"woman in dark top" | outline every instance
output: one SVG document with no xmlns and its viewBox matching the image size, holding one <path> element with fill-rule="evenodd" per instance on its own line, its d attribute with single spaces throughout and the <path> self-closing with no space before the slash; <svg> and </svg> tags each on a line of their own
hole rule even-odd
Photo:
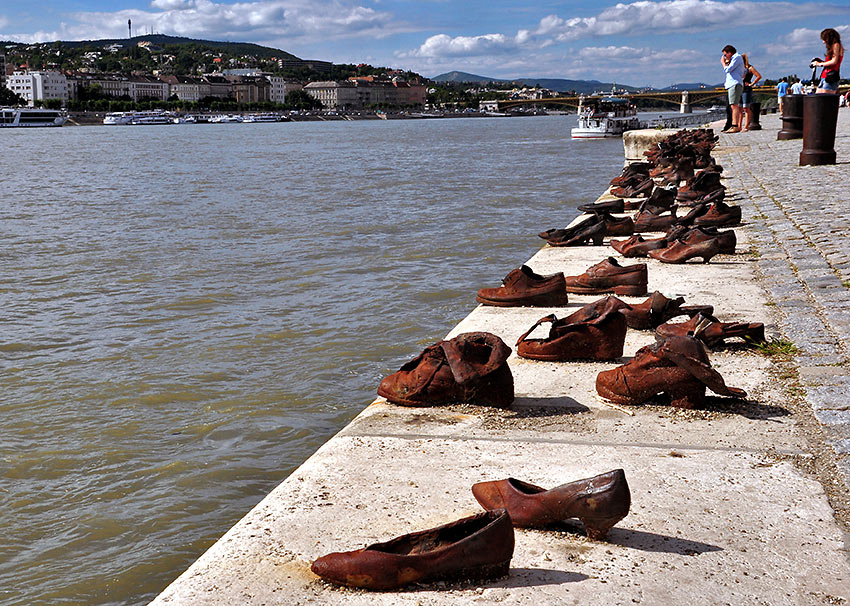
<svg viewBox="0 0 850 606">
<path fill-rule="evenodd" d="M 742 55 L 746 69 L 743 79 L 742 107 L 745 112 L 743 130 L 748 131 L 752 120 L 752 103 L 754 102 L 753 93 L 753 87 L 761 78 L 761 74 L 749 63 L 747 54 Z"/>
</svg>

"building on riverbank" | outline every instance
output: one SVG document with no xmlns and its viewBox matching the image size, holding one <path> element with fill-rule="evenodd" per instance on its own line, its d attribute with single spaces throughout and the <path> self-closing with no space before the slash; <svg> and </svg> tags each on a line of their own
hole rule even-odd
<svg viewBox="0 0 850 606">
<path fill-rule="evenodd" d="M 321 102 L 323 107 L 327 109 L 362 109 L 368 106 L 382 105 L 399 107 L 420 108 L 424 107 L 426 96 L 425 86 L 397 80 L 393 81 L 380 81 L 364 78 L 354 78 L 349 80 L 339 81 L 328 81 L 312 82 L 304 86 L 304 90 L 311 96 Z"/>
</svg>

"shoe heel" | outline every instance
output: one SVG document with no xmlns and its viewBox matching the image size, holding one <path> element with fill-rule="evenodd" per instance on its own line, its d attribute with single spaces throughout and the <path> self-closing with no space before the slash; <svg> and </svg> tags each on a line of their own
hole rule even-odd
<svg viewBox="0 0 850 606">
<path fill-rule="evenodd" d="M 607 534 L 613 526 L 622 519 L 622 517 L 608 518 L 592 518 L 587 517 L 578 519 L 584 524 L 588 538 L 599 541 L 604 540 Z"/>
</svg>

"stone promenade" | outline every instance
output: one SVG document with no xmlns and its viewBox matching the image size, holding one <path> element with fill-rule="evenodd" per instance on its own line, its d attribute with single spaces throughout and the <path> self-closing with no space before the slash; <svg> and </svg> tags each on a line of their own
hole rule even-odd
<svg viewBox="0 0 850 606">
<path fill-rule="evenodd" d="M 735 344 L 711 352 L 711 363 L 730 385 L 747 390 L 747 398 L 709 397 L 699 410 L 676 410 L 658 401 L 631 407 L 613 407 L 596 396 L 597 373 L 632 359 L 639 349 L 655 341 L 652 331 L 628 330 L 623 358 L 617 361 L 540 362 L 510 355 L 516 398 L 509 411 L 470 405 L 409 408 L 378 398 L 284 481 L 154 600 L 154 606 L 304 605 L 399 606 L 582 604 L 588 606 L 683 604 L 784 606 L 842 604 L 850 601 L 850 563 L 847 545 L 850 418 L 847 339 L 850 316 L 850 247 L 840 245 L 848 212 L 840 195 L 848 181 L 850 109 L 841 115 L 838 151 L 843 166 L 798 168 L 801 141 L 775 142 L 779 118 L 766 115 L 763 131 L 723 136 L 713 156 L 723 165 L 730 199 L 743 207 L 744 224 L 738 229 L 737 255 L 719 255 L 706 264 L 667 265 L 648 258 L 649 290 L 685 298 L 688 305 L 712 304 L 720 321 L 763 322 L 771 340 L 796 344 L 796 361 Z M 314 558 L 446 523 L 481 511 L 469 488 L 476 482 L 514 477 L 548 488 L 617 468 L 625 469 L 632 495 L 631 511 L 601 542 L 587 539 L 580 524 L 541 530 L 518 530 L 509 576 L 486 583 L 414 585 L 398 592 L 369 592 L 328 586 L 309 571 Z M 599 297 L 573 294 L 561 308 L 499 308 L 478 306 L 447 335 L 480 330 L 496 333 L 510 346 L 538 319 L 552 312 L 562 317 Z M 536 272 L 576 275 L 615 252 L 609 246 L 543 247 L 527 262 Z M 471 301 L 478 287 L 495 285 L 512 267 L 493 268 L 493 283 L 469 285 Z M 422 349 L 411 343 L 411 359 Z M 646 297 L 623 297 L 636 304 Z"/>
<path fill-rule="evenodd" d="M 721 136 L 720 145 L 714 155 L 726 170 L 724 174 L 734 202 L 743 206 L 754 254 L 758 257 L 757 267 L 764 279 L 763 285 L 780 313 L 779 322 L 783 336 L 798 347 L 799 379 L 807 400 L 823 429 L 827 445 L 835 450 L 845 500 L 850 486 L 850 239 L 850 108 L 841 108 L 835 146 L 839 164 L 828 166 L 798 166 L 802 140 L 776 141 L 781 124 L 777 114 L 762 117 L 763 130 Z"/>
</svg>

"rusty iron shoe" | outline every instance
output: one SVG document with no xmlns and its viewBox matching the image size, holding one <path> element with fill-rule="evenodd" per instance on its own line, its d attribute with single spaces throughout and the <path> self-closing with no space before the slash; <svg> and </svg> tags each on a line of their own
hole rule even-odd
<svg viewBox="0 0 850 606">
<path fill-rule="evenodd" d="M 624 198 L 628 198 L 645 197 L 650 195 L 655 185 L 653 180 L 648 177 L 642 182 L 635 186 L 618 187 L 611 189 L 610 194 L 617 197 Z"/>
<path fill-rule="evenodd" d="M 715 201 L 704 214 L 695 218 L 694 225 L 701 226 L 728 227 L 739 225 L 741 222 L 742 215 L 740 206 L 730 206 L 721 201 Z"/>
<path fill-rule="evenodd" d="M 603 360 L 613 360 L 622 356 L 627 329 L 626 318 L 620 311 L 624 304 L 615 297 L 608 297 L 585 306 L 570 316 L 559 320 L 552 314 L 540 319 L 517 340 L 517 354 L 524 358 L 548 361 L 564 361 L 584 359 Z M 527 338 L 537 327 L 545 323 L 551 324 L 547 338 Z"/>
<path fill-rule="evenodd" d="M 711 240 L 716 240 L 718 244 L 720 254 L 735 254 L 737 239 L 734 230 L 720 231 L 715 227 L 695 226 L 677 238 L 686 244 L 696 244 L 700 242 Z"/>
<path fill-rule="evenodd" d="M 617 198 L 617 199 L 581 205 L 576 208 L 581 211 L 587 213 L 620 213 L 624 212 L 624 202 L 622 198 Z"/>
<path fill-rule="evenodd" d="M 478 302 L 486 305 L 506 307 L 517 306 L 549 306 L 554 307 L 566 305 L 568 301 L 563 273 L 559 272 L 551 275 L 539 275 L 524 264 L 518 269 L 514 269 L 504 278 L 502 286 L 495 288 L 483 288 L 479 290 L 476 298 Z"/>
<path fill-rule="evenodd" d="M 693 316 L 702 313 L 709 314 L 713 313 L 713 306 L 707 305 L 684 306 L 684 297 L 670 299 L 658 291 L 654 291 L 645 301 L 637 304 L 624 304 L 622 311 L 626 318 L 628 327 L 639 330 L 648 330 L 653 329 L 673 318 L 684 315 Z"/>
<path fill-rule="evenodd" d="M 641 404 L 659 394 L 666 393 L 671 397 L 671 406 L 689 409 L 703 405 L 706 387 L 718 394 L 742 398 L 747 396 L 743 389 L 726 386 L 721 375 L 711 367 L 708 356 L 702 343 L 690 336 L 671 336 L 663 341 L 639 349 L 631 361 L 614 369 L 603 371 L 597 375 L 596 390 L 601 397 L 619 404 Z"/>
<path fill-rule="evenodd" d="M 674 206 L 669 209 L 669 214 L 662 214 L 664 211 L 657 213 L 647 210 L 640 211 L 635 215 L 634 222 L 634 232 L 663 232 L 667 230 L 679 220 L 677 216 L 677 207 Z"/>
<path fill-rule="evenodd" d="M 695 315 L 685 323 L 673 323 L 669 322 L 656 327 L 656 339 L 660 341 L 673 336 L 683 336 L 692 335 L 710 348 L 725 344 L 725 340 L 731 338 L 742 338 L 746 343 L 757 344 L 766 342 L 764 327 L 763 323 L 730 322 L 732 323 L 721 322 L 708 312 Z"/>
<path fill-rule="evenodd" d="M 621 266 L 612 256 L 590 267 L 582 275 L 565 277 L 567 292 L 582 294 L 598 294 L 613 293 L 621 295 L 641 296 L 646 294 L 647 290 L 648 277 L 646 264 L 639 264 L 628 266 Z"/>
<path fill-rule="evenodd" d="M 431 529 L 403 535 L 386 542 L 373 544 L 355 551 L 329 553 L 312 562 L 311 570 L 326 581 L 334 584 L 373 590 L 392 590 L 414 583 L 434 581 L 457 581 L 493 579 L 507 575 L 514 548 L 514 532 L 510 517 L 504 509 L 495 509 Z"/>
<path fill-rule="evenodd" d="M 577 246 L 586 244 L 588 241 L 592 241 L 595 245 L 601 245 L 606 232 L 605 220 L 599 214 L 593 214 L 582 219 L 574 225 L 564 228 L 553 228 L 545 231 L 538 234 L 539 237 L 547 241 L 550 246 Z"/>
<path fill-rule="evenodd" d="M 675 264 L 682 264 L 693 258 L 701 258 L 703 263 L 708 263 L 710 259 L 721 252 L 720 245 L 716 238 L 692 244 L 688 244 L 680 240 L 675 241 L 674 243 L 663 249 L 649 251 L 649 256 L 664 263 Z"/>
<path fill-rule="evenodd" d="M 472 486 L 473 495 L 485 509 L 492 510 L 503 508 L 507 510 L 514 526 L 526 528 L 541 528 L 577 517 L 584 525 L 588 537 L 595 540 L 602 540 L 613 526 L 628 514 L 631 502 L 630 492 L 623 469 L 618 469 L 589 478 L 575 481 L 547 490 L 541 487 L 512 478 L 502 480 L 477 483 Z"/>
<path fill-rule="evenodd" d="M 647 257 L 649 251 L 664 248 L 669 244 L 666 237 L 654 239 L 644 239 L 640 234 L 636 234 L 625 240 L 612 240 L 609 242 L 612 248 L 627 258 Z"/>
<path fill-rule="evenodd" d="M 510 406 L 514 399 L 514 388 L 513 377 L 506 361 L 512 350 L 495 334 L 484 332 L 462 333 L 450 340 L 441 341 L 426 348 L 419 356 L 402 366 L 400 370 L 383 379 L 378 388 L 378 394 L 393 403 L 408 406 L 428 406 L 455 403 L 474 403 L 504 408 Z"/>
</svg>

